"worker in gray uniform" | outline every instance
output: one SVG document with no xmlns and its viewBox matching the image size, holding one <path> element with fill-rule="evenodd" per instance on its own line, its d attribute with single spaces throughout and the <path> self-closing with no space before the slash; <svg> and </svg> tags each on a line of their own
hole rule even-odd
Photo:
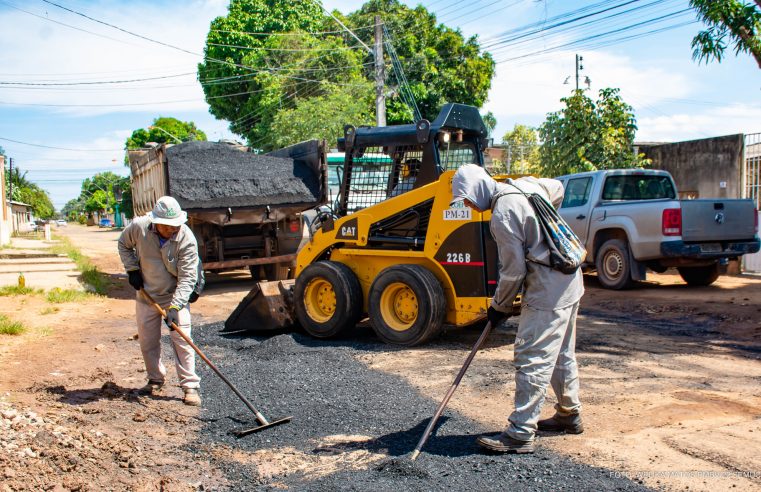
<svg viewBox="0 0 761 492">
<path fill-rule="evenodd" d="M 167 312 L 167 321 L 175 323 L 186 335 L 191 336 L 191 318 L 189 304 L 197 299 L 199 278 L 204 277 L 200 266 L 197 242 L 191 230 L 185 224 L 188 216 L 173 197 L 165 196 L 158 199 L 152 211 L 146 215 L 135 219 L 121 234 L 118 241 L 119 254 L 128 275 L 130 285 L 138 291 L 136 299 L 136 317 L 138 328 L 138 337 L 149 382 L 139 391 L 144 394 L 160 394 L 165 381 L 166 369 L 161 360 L 161 316 L 139 291 L 143 289 Z M 173 329 L 170 335 L 176 359 L 176 369 L 184 395 L 184 404 L 196 406 L 201 404 L 199 392 L 200 379 L 195 370 L 195 353 L 191 346 Z"/>
<path fill-rule="evenodd" d="M 580 410 L 578 371 L 575 354 L 575 328 L 579 303 L 584 291 L 581 270 L 568 275 L 549 267 L 549 252 L 532 206 L 522 193 L 537 193 L 557 208 L 563 199 L 563 186 L 558 180 L 529 177 L 497 183 L 480 165 L 463 165 L 454 175 L 452 185 L 454 202 L 461 201 L 475 211 L 492 210 L 490 229 L 499 249 L 499 284 L 486 316 L 494 327 L 508 317 L 513 301 L 523 285 L 522 309 L 514 347 L 514 365 L 516 370 L 515 409 L 509 417 L 507 427 L 502 433 L 479 436 L 477 441 L 480 446 L 496 452 L 533 453 L 536 430 L 559 431 L 576 434 L 583 432 Z M 539 420 L 548 385 L 553 387 L 557 400 L 555 415 L 549 419 Z"/>
</svg>

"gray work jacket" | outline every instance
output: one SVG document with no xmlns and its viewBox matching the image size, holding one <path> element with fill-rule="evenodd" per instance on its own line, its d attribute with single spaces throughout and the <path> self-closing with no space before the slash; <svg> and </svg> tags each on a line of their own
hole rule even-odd
<svg viewBox="0 0 761 492">
<path fill-rule="evenodd" d="M 126 271 L 141 270 L 145 291 L 158 303 L 163 306 L 174 305 L 181 308 L 188 304 L 188 300 L 195 287 L 199 277 L 198 269 L 200 264 L 196 239 L 190 228 L 183 224 L 179 231 L 161 246 L 159 240 L 159 236 L 147 215 L 135 219 L 121 234 L 118 241 L 119 254 Z M 141 302 L 148 302 L 138 293 L 137 300 Z"/>
<path fill-rule="evenodd" d="M 525 283 L 522 303 L 536 309 L 545 311 L 565 308 L 579 301 L 584 292 L 582 273 L 580 269 L 573 274 L 566 274 L 539 263 L 548 264 L 549 252 L 532 206 L 527 199 L 511 185 L 499 183 L 496 192 L 492 197 L 492 217 L 490 223 L 490 230 L 498 246 L 500 268 L 498 285 L 491 305 L 499 311 L 510 312 L 513 300 L 519 292 L 521 285 Z M 525 193 L 538 193 L 549 201 L 546 190 L 527 179 L 512 181 Z"/>
</svg>

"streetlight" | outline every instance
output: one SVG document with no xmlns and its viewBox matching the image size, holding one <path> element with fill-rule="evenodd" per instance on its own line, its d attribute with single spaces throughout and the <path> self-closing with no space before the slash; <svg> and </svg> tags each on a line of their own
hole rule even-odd
<svg viewBox="0 0 761 492">
<path fill-rule="evenodd" d="M 147 128 L 151 130 L 155 129 L 159 130 L 165 133 L 176 140 L 180 143 L 182 143 L 182 140 L 169 132 L 160 127 L 152 125 Z"/>
</svg>

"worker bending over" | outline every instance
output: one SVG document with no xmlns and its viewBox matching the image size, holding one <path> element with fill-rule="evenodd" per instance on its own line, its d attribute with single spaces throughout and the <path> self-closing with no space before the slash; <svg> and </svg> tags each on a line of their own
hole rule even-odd
<svg viewBox="0 0 761 492">
<path fill-rule="evenodd" d="M 193 233 L 185 224 L 188 216 L 173 197 L 165 196 L 158 199 L 153 210 L 146 215 L 135 219 L 121 234 L 118 241 L 119 254 L 128 275 L 130 285 L 137 290 L 136 303 L 136 315 L 139 342 L 149 382 L 139 391 L 144 394 L 160 394 L 165 381 L 166 369 L 161 360 L 161 316 L 139 291 L 143 289 L 166 311 L 168 321 L 174 323 L 190 337 L 191 333 L 191 316 L 188 304 L 198 299 L 197 284 L 203 276 L 200 266 L 197 243 Z M 184 404 L 196 406 L 201 404 L 199 392 L 200 379 L 195 370 L 195 351 L 178 333 L 170 332 L 176 360 L 176 369 L 184 395 Z"/>
<path fill-rule="evenodd" d="M 581 271 L 565 274 L 549 267 L 549 252 L 532 206 L 522 193 L 537 193 L 557 208 L 563 197 L 563 186 L 558 180 L 529 177 L 498 183 L 480 166 L 464 164 L 454 175 L 452 183 L 454 201 L 463 201 L 465 205 L 480 212 L 492 209 L 490 229 L 498 247 L 500 268 L 498 285 L 487 316 L 494 327 L 509 316 L 513 301 L 523 285 L 522 310 L 514 346 L 514 365 L 516 369 L 515 409 L 509 417 L 509 425 L 502 433 L 478 436 L 477 443 L 488 450 L 500 452 L 533 453 L 536 430 L 559 431 L 576 434 L 583 432 L 580 410 L 578 371 L 575 354 L 575 327 L 579 303 L 584 291 Z M 538 421 L 548 385 L 553 388 L 557 398 L 556 413 L 552 418 Z"/>
</svg>

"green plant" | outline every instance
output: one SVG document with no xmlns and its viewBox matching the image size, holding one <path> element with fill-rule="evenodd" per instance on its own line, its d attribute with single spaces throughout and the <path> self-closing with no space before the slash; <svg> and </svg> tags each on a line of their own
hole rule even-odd
<svg viewBox="0 0 761 492">
<path fill-rule="evenodd" d="M 19 335 L 26 331 L 26 327 L 22 323 L 17 321 L 13 321 L 5 315 L 0 314 L 0 334 L 11 335 Z"/>
<path fill-rule="evenodd" d="M 37 294 L 42 292 L 42 290 L 29 287 L 22 287 L 15 285 L 11 285 L 9 286 L 4 286 L 0 287 L 0 297 L 7 296 L 23 295 L 32 294 Z"/>
<path fill-rule="evenodd" d="M 47 307 L 40 310 L 39 314 L 42 315 L 54 314 L 60 311 L 60 308 L 56 307 Z"/>
<path fill-rule="evenodd" d="M 53 303 L 78 302 L 86 300 L 91 297 L 91 294 L 82 291 L 71 289 L 65 289 L 55 288 L 47 292 L 46 298 L 48 302 Z"/>
</svg>

